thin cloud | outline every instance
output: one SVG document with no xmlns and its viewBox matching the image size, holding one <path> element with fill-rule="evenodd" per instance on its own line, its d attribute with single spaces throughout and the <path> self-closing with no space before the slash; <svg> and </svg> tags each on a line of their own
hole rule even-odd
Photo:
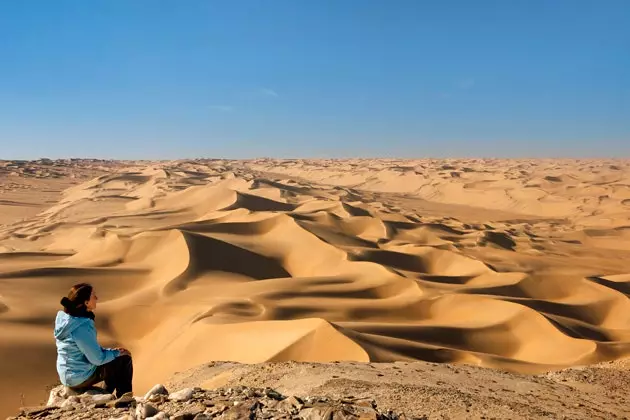
<svg viewBox="0 0 630 420">
<path fill-rule="evenodd" d="M 260 91 L 261 94 L 267 96 L 275 97 L 279 97 L 279 94 L 275 91 L 273 89 L 267 88 L 261 88 Z"/>
<path fill-rule="evenodd" d="M 234 111 L 235 108 L 233 106 L 227 105 L 213 105 L 209 107 L 214 110 L 226 112 L 230 112 Z"/>
</svg>

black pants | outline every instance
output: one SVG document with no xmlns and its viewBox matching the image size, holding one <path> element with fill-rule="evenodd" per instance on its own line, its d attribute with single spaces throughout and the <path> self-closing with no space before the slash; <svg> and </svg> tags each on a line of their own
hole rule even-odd
<svg viewBox="0 0 630 420">
<path fill-rule="evenodd" d="M 81 384 L 70 388 L 78 392 L 85 391 L 96 384 L 104 381 L 106 391 L 113 394 L 115 390 L 116 397 L 120 397 L 126 393 L 132 392 L 133 365 L 131 356 L 123 355 L 104 365 L 98 366 L 94 374 L 87 380 Z"/>
</svg>

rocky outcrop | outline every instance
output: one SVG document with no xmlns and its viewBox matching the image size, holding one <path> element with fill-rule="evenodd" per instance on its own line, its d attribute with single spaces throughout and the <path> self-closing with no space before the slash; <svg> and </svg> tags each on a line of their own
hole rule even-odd
<svg viewBox="0 0 630 420">
<path fill-rule="evenodd" d="M 198 388 L 186 388 L 170 394 L 163 385 L 156 385 L 142 397 L 126 394 L 117 399 L 97 387 L 79 395 L 62 386 L 52 389 L 47 406 L 22 408 L 19 415 L 9 419 L 54 419 L 58 420 L 73 419 L 154 420 L 195 420 L 216 419 L 227 420 L 250 419 L 292 419 L 315 420 L 400 420 L 409 418 L 402 414 L 378 411 L 375 401 L 350 397 L 342 399 L 333 399 L 326 397 L 312 397 L 285 396 L 270 388 L 251 388 L 243 386 L 210 390 Z"/>
</svg>

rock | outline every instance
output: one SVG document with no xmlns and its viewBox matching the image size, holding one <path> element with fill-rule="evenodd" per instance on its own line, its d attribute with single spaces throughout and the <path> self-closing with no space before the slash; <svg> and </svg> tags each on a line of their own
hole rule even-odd
<svg viewBox="0 0 630 420">
<path fill-rule="evenodd" d="M 51 390 L 50 392 L 48 401 L 46 405 L 49 406 L 61 406 L 68 397 L 73 395 L 77 395 L 77 393 L 66 387 L 62 385 L 59 385 Z"/>
<path fill-rule="evenodd" d="M 262 389 L 239 386 L 232 389 L 204 390 L 197 388 L 186 388 L 167 396 L 165 387 L 157 385 L 143 397 L 138 397 L 128 393 L 117 399 L 100 389 L 78 395 L 66 395 L 62 386 L 52 391 L 50 400 L 61 404 L 42 407 L 24 408 L 16 420 L 36 419 L 61 420 L 71 419 L 108 418 L 112 420 L 205 420 L 210 419 L 233 420 L 248 419 L 301 420 L 403 420 L 408 417 L 391 412 L 383 413 L 378 410 L 375 402 L 369 398 L 358 399 L 353 397 L 337 399 L 313 396 L 302 399 L 296 396 L 285 396 L 270 388 Z M 160 403 L 146 401 L 154 399 Z"/>
<path fill-rule="evenodd" d="M 353 405 L 344 407 L 344 411 L 348 412 L 352 417 L 353 419 L 362 420 L 379 420 L 378 412 L 374 408 L 362 405 Z"/>
<path fill-rule="evenodd" d="M 332 420 L 333 411 L 332 407 L 318 406 L 319 407 L 314 407 L 302 409 L 298 414 L 298 418 L 306 420 Z"/>
<path fill-rule="evenodd" d="M 80 398 L 77 396 L 69 396 L 61 405 L 61 407 L 64 408 L 78 404 L 81 402 Z"/>
<path fill-rule="evenodd" d="M 282 410 L 290 413 L 295 414 L 300 411 L 304 404 L 300 399 L 294 396 L 290 396 L 279 403 L 277 407 Z"/>
<path fill-rule="evenodd" d="M 276 391 L 270 388 L 266 388 L 265 391 L 265 395 L 270 398 L 277 400 L 283 400 L 285 397 L 283 395 Z"/>
<path fill-rule="evenodd" d="M 73 411 L 78 409 L 82 407 L 79 405 L 68 405 L 66 406 L 61 408 L 62 411 L 67 412 Z"/>
<path fill-rule="evenodd" d="M 53 410 L 57 409 L 57 407 L 51 406 L 44 406 L 42 407 L 24 407 L 20 409 L 21 414 L 26 416 L 29 417 L 42 417 Z"/>
<path fill-rule="evenodd" d="M 156 416 L 146 418 L 146 420 L 169 420 L 169 416 L 165 413 L 164 412 L 160 412 L 155 415 Z"/>
<path fill-rule="evenodd" d="M 248 398 L 259 397 L 260 395 L 259 393 L 252 389 L 245 389 L 242 394 Z"/>
<path fill-rule="evenodd" d="M 169 393 L 165 387 L 161 384 L 157 384 L 146 393 L 144 397 L 145 400 L 149 400 L 152 396 L 157 395 L 164 395 L 168 396 Z"/>
<path fill-rule="evenodd" d="M 168 401 L 168 395 L 151 395 L 146 401 L 157 404 L 161 404 L 167 401 Z"/>
<path fill-rule="evenodd" d="M 113 398 L 111 395 L 101 388 L 94 387 L 81 394 L 80 394 L 66 386 L 60 385 L 51 390 L 49 396 L 46 406 L 67 407 L 70 405 L 78 404 L 79 402 L 88 403 L 102 403 L 108 401 Z M 66 400 L 72 400 L 68 404 Z"/>
<path fill-rule="evenodd" d="M 98 405 L 104 405 L 108 402 L 114 400 L 114 396 L 111 394 L 83 394 L 79 397 L 74 397 L 80 399 L 81 403 L 92 403 Z"/>
<path fill-rule="evenodd" d="M 222 413 L 228 409 L 230 407 L 225 403 L 218 403 L 206 409 L 206 414 L 208 414 L 214 417 Z M 208 406 L 207 402 L 205 406 Z"/>
<path fill-rule="evenodd" d="M 48 400 L 46 405 L 49 406 L 61 406 L 61 403 L 62 405 L 64 399 L 60 392 L 60 388 L 63 389 L 63 387 L 57 387 L 53 388 L 50 392 Z"/>
<path fill-rule="evenodd" d="M 169 395 L 169 400 L 173 401 L 182 402 L 188 401 L 192 398 L 193 394 L 193 389 L 191 388 L 187 388 L 176 392 Z"/>
<path fill-rule="evenodd" d="M 240 404 L 229 409 L 221 414 L 218 418 L 222 420 L 238 420 L 254 418 L 251 415 L 251 406 L 244 404 Z"/>
<path fill-rule="evenodd" d="M 145 419 L 148 417 L 152 417 L 159 413 L 159 410 L 157 409 L 153 406 L 147 403 L 138 403 L 135 414 L 137 419 Z"/>
<path fill-rule="evenodd" d="M 276 400 L 270 399 L 265 399 L 260 401 L 260 403 L 266 408 L 271 410 L 275 410 L 280 402 Z"/>
<path fill-rule="evenodd" d="M 205 405 L 197 403 L 190 406 L 175 415 L 175 416 L 171 417 L 171 420 L 192 420 L 198 415 L 204 413 L 205 409 L 206 409 Z"/>
<path fill-rule="evenodd" d="M 127 393 L 115 400 L 107 403 L 107 406 L 111 408 L 126 408 L 132 406 L 136 402 L 132 394 L 131 393 Z"/>
<path fill-rule="evenodd" d="M 370 398 L 357 398 L 359 399 L 354 399 L 352 402 L 353 405 L 358 406 L 369 407 L 375 409 L 377 406 L 376 401 Z"/>
<path fill-rule="evenodd" d="M 86 395 L 112 395 L 104 389 L 99 387 L 92 387 L 84 392 L 83 394 Z M 72 392 L 74 391 L 69 390 Z M 68 394 L 71 395 L 73 394 Z"/>
</svg>

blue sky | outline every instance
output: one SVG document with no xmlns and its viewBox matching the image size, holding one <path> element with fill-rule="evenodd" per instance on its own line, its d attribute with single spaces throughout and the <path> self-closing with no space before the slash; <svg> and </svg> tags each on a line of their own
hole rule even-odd
<svg viewBox="0 0 630 420">
<path fill-rule="evenodd" d="M 97 0 L 0 0 L 0 159 L 50 157 L 172 158 L 189 157 L 445 157 L 489 156 L 502 157 L 630 157 L 630 1 L 535 0 L 523 1 L 319 0 L 227 0 L 223 1 Z"/>
</svg>

